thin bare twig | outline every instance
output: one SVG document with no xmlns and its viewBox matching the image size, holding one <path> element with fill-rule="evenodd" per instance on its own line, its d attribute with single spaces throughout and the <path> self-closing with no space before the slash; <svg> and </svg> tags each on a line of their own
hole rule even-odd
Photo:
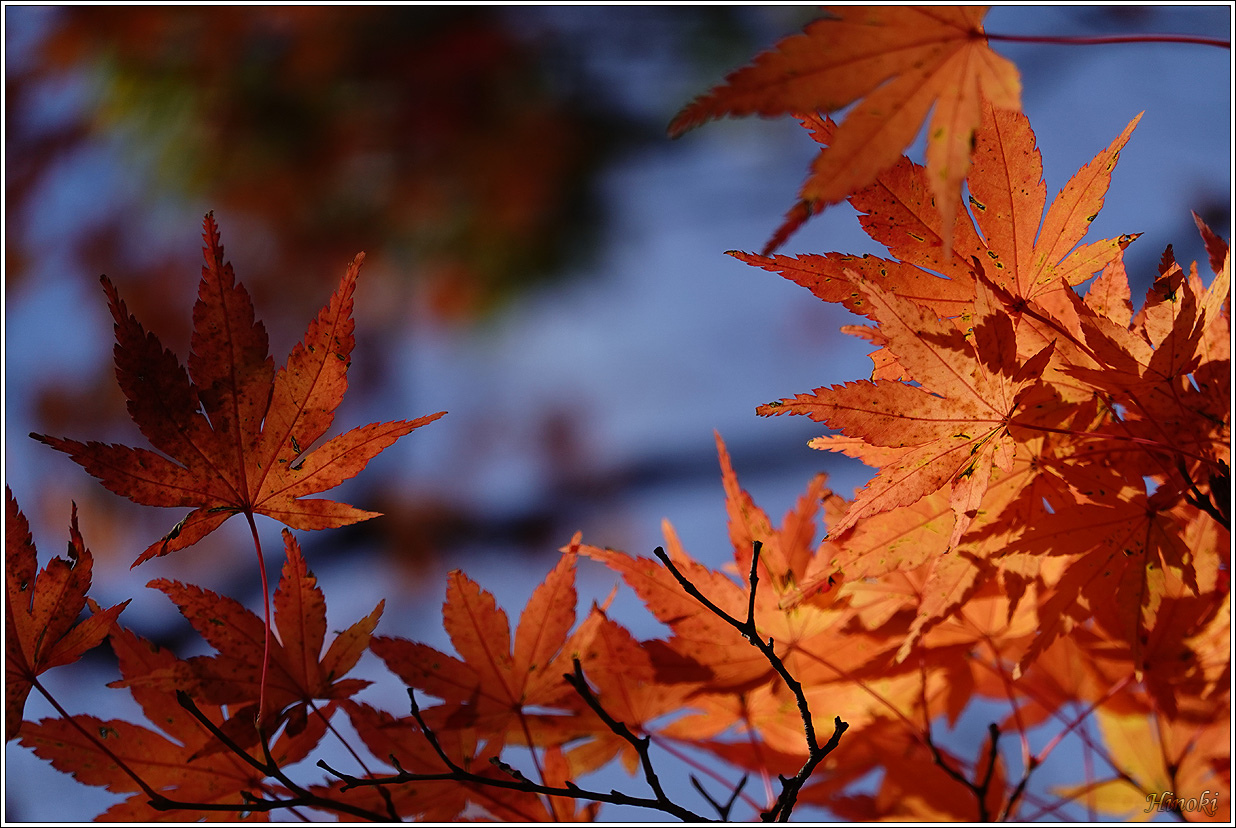
<svg viewBox="0 0 1236 828">
<path fill-rule="evenodd" d="M 749 774 L 744 774 L 732 792 L 729 798 L 723 805 L 718 803 L 704 788 L 702 784 L 696 776 L 692 774 L 690 780 L 693 786 L 709 803 L 718 813 L 718 818 L 722 821 L 727 821 L 734 805 L 739 797 L 749 778 Z"/>
<path fill-rule="evenodd" d="M 585 789 L 569 782 L 560 787 L 537 783 L 529 779 L 515 768 L 495 757 L 490 762 L 511 778 L 506 778 L 482 775 L 462 767 L 448 755 L 431 729 L 424 720 L 412 688 L 408 688 L 412 714 L 424 736 L 447 769 L 445 773 L 415 773 L 404 770 L 393 755 L 390 760 L 398 772 L 394 775 L 357 778 L 335 769 L 323 760 L 317 761 L 317 766 L 343 781 L 345 790 L 355 787 L 376 786 L 414 782 L 431 782 L 446 781 L 522 792 L 646 808 L 663 812 L 685 821 L 710 821 L 704 817 L 671 801 L 660 790 L 658 798 L 637 797 L 613 790 L 607 793 Z M 629 734 L 629 730 L 606 714 L 599 713 L 608 723 L 613 722 Z M 582 675 L 577 662 L 577 672 Z"/>
<path fill-rule="evenodd" d="M 816 768 L 838 745 L 842 734 L 849 728 L 847 723 L 835 716 L 833 734 L 827 743 L 821 746 L 818 741 L 812 716 L 802 685 L 790 673 L 776 653 L 773 640 L 763 641 L 755 622 L 756 591 L 758 584 L 758 563 L 762 544 L 755 540 L 749 576 L 749 592 L 747 618 L 743 620 L 736 619 L 707 598 L 676 566 L 661 546 L 653 551 L 686 592 L 717 616 L 737 630 L 744 638 L 761 652 L 795 697 L 803 725 L 809 758 L 792 778 L 779 777 L 782 783 L 782 790 L 772 808 L 760 816 L 766 821 L 787 821 L 797 800 L 798 793 Z"/>
<path fill-rule="evenodd" d="M 1200 510 L 1206 513 L 1224 528 L 1230 530 L 1230 516 L 1221 511 L 1223 504 L 1212 493 L 1209 495 L 1201 492 L 1196 483 L 1192 478 L 1182 457 L 1176 457 L 1176 463 L 1177 469 L 1188 486 L 1188 491 L 1184 493 L 1185 500 Z"/>
<path fill-rule="evenodd" d="M 270 811 L 281 808 L 309 807 L 333 811 L 376 822 L 388 821 L 389 817 L 345 803 L 334 801 L 312 793 L 300 787 L 284 773 L 271 754 L 266 734 L 259 730 L 259 738 L 266 761 L 259 760 L 242 748 L 207 717 L 200 710 L 188 694 L 178 690 L 176 694 L 179 704 L 187 711 L 207 730 L 233 753 L 265 776 L 275 778 L 297 795 L 293 798 L 281 799 L 251 798 L 243 791 L 245 801 L 240 804 L 216 803 L 181 803 L 158 794 L 158 799 L 152 799 L 150 805 L 159 810 L 169 810 L 179 808 L 216 811 Z"/>
<path fill-rule="evenodd" d="M 573 674 L 564 674 L 564 678 L 570 684 L 589 706 L 613 732 L 631 744 L 639 756 L 646 780 L 654 794 L 656 801 L 675 809 L 680 808 L 667 797 L 653 766 L 649 750 L 650 740 L 649 736 L 636 737 L 626 725 L 610 716 L 593 693 L 585 679 L 581 663 L 578 658 L 573 658 Z M 671 814 L 675 811 L 665 810 Z"/>
</svg>

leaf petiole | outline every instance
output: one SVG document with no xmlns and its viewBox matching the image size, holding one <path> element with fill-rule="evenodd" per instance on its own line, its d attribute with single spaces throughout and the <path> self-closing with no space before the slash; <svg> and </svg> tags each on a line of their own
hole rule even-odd
<svg viewBox="0 0 1236 828">
<path fill-rule="evenodd" d="M 1220 48 L 1231 49 L 1230 41 L 1207 37 L 1187 35 L 1168 34 L 1120 35 L 1090 36 L 1049 36 L 1009 35 L 985 32 L 984 36 L 989 41 L 999 41 L 1057 45 L 1103 45 L 1145 43 L 1169 43 L 1213 46 Z"/>
</svg>

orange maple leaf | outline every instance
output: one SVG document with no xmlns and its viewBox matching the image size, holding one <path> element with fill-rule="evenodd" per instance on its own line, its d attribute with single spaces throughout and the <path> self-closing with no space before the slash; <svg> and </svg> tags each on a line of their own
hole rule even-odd
<svg viewBox="0 0 1236 828">
<path fill-rule="evenodd" d="M 1133 667 L 1140 679 L 1145 666 L 1144 649 L 1170 581 L 1182 582 L 1191 593 L 1199 592 L 1193 560 L 1195 552 L 1187 547 L 1179 513 L 1173 513 L 1171 492 L 1166 490 L 1149 495 L 1131 487 L 1112 493 L 1107 502 L 1082 503 L 1054 515 L 1051 521 L 1032 526 L 1019 540 L 1006 548 L 1006 555 L 1029 553 L 1038 556 L 1069 556 L 1066 566 L 1040 610 L 1040 629 L 1018 666 L 1019 675 L 1046 647 L 1076 624 L 1094 617 L 1100 625 L 1131 648 Z M 1199 556 L 1209 556 L 1213 550 L 1195 550 Z"/>
<path fill-rule="evenodd" d="M 376 637 L 369 646 L 406 684 L 444 700 L 455 711 L 448 724 L 485 729 L 501 738 L 511 729 L 522 728 L 521 744 L 529 747 L 545 717 L 526 711 L 533 707 L 577 709 L 581 703 L 562 675 L 572 671 L 569 632 L 575 621 L 574 559 L 563 558 L 533 593 L 519 620 L 513 643 L 508 619 L 491 594 L 457 570 L 450 573 L 443 610 L 443 623 L 461 660 L 418 642 L 398 638 Z"/>
<path fill-rule="evenodd" d="M 1209 288 L 1203 290 L 1196 274 L 1188 278 L 1173 261 L 1149 289 L 1143 306 L 1132 320 L 1122 315 L 1123 325 L 1104 314 L 1106 301 L 1070 298 L 1093 363 L 1080 359 L 1063 370 L 1122 405 L 1125 410 L 1108 428 L 1117 438 L 1137 438 L 1144 445 L 1161 445 L 1178 451 L 1183 461 L 1204 461 L 1203 467 L 1213 471 L 1230 463 L 1230 328 L 1224 305 L 1230 289 L 1230 257 L 1225 259 Z M 1128 285 L 1122 271 L 1110 278 L 1118 284 L 1106 292 L 1127 295 Z"/>
<path fill-rule="evenodd" d="M 193 545 L 235 514 L 266 514 L 293 528 L 308 530 L 348 525 L 378 515 L 338 502 L 305 496 L 329 489 L 358 474 L 372 458 L 409 432 L 442 416 L 445 411 L 413 420 L 366 425 L 336 437 L 314 450 L 310 447 L 327 432 L 348 385 L 346 375 L 353 346 L 352 296 L 364 254 L 353 259 L 338 289 L 276 375 L 264 325 L 255 319 L 250 295 L 235 279 L 230 263 L 226 263 L 212 213 L 204 219 L 205 264 L 193 313 L 194 327 L 188 370 L 131 316 L 108 277 L 101 277 L 116 325 L 116 375 L 128 402 L 129 414 L 153 446 L 173 459 L 145 449 L 30 435 L 66 453 L 111 490 L 144 505 L 196 508 L 164 537 L 147 548 L 132 565 Z"/>
<path fill-rule="evenodd" d="M 86 606 L 86 597 L 91 581 L 93 558 L 78 529 L 76 505 L 72 511 L 68 552 L 71 559 L 53 558 L 36 578 L 37 555 L 28 524 L 10 489 L 6 486 L 5 532 L 6 536 L 5 597 L 5 680 L 6 740 L 16 739 L 21 728 L 24 704 L 38 676 L 53 667 L 72 663 L 88 650 L 101 643 L 113 621 L 129 602 L 125 601 L 106 610 L 96 611 L 78 623 L 78 617 Z"/>
<path fill-rule="evenodd" d="M 1008 424 L 1052 354 L 1050 344 L 1024 364 L 1017 359 L 1015 331 L 985 285 L 979 283 L 972 339 L 964 336 L 954 324 L 850 271 L 855 290 L 864 294 L 863 308 L 879 321 L 881 333 L 916 386 L 893 380 L 859 381 L 814 391 L 757 408 L 761 415 L 803 414 L 843 431 L 843 449 L 863 459 L 867 456 L 851 437 L 874 447 L 881 468 L 831 530 L 839 536 L 863 517 L 913 503 L 948 485 L 955 518 L 949 545 L 955 545 L 969 525 L 987 488 L 993 466 L 1010 471 L 1016 446 Z M 812 441 L 816 448 L 832 449 L 829 436 Z"/>
<path fill-rule="evenodd" d="M 1120 135 L 1074 175 L 1047 208 L 1042 161 L 1028 119 L 1022 114 L 984 106 L 982 114 L 982 127 L 976 134 L 974 165 L 967 179 L 975 225 L 982 234 L 987 249 L 983 264 L 990 278 L 1022 300 L 1042 299 L 1044 294 L 1082 283 L 1120 257 L 1120 252 L 1134 237 L 1121 237 L 1078 246 L 1100 210 L 1120 154 L 1142 116 L 1133 117 Z"/>
<path fill-rule="evenodd" d="M 889 249 L 893 259 L 835 253 L 763 256 L 732 250 L 729 255 L 792 280 L 826 302 L 838 302 L 857 313 L 865 313 L 844 272 L 851 269 L 885 289 L 930 308 L 942 317 L 959 317 L 973 310 L 975 259 L 987 277 L 1020 307 L 1033 299 L 1056 313 L 1066 304 L 1065 285 L 1076 286 L 1106 268 L 1120 266 L 1123 251 L 1138 235 L 1133 234 L 1081 244 L 1089 227 L 1102 208 L 1114 168 L 1141 115 L 1135 117 L 1109 146 L 1071 177 L 1059 194 L 1047 205 L 1042 160 L 1028 119 L 1020 113 L 996 109 L 985 103 L 975 135 L 975 156 L 967 178 L 973 215 L 958 204 L 951 215 L 935 210 L 930 193 L 930 171 L 904 158 L 877 176 L 874 183 L 849 195 L 866 234 Z M 877 351 L 877 375 L 896 379 L 896 367 Z M 1034 343 L 1019 328 L 1035 321 L 1023 317 L 1018 322 L 1023 355 Z M 822 130 L 820 119 L 806 118 L 804 123 Z M 1035 350 L 1053 337 L 1042 335 Z M 950 246 L 944 247 L 944 237 L 951 232 Z"/>
<path fill-rule="evenodd" d="M 941 215 L 954 216 L 970 160 L 972 140 L 979 123 L 983 98 L 1004 109 L 1020 110 L 1020 81 L 1016 66 L 990 49 L 981 25 L 988 7 L 854 7 L 827 7 L 829 17 L 809 24 L 802 34 L 789 37 L 727 77 L 726 83 L 689 104 L 671 121 L 669 132 L 674 137 L 707 120 L 727 115 L 771 115 L 837 111 L 862 99 L 846 116 L 826 150 L 821 153 L 801 191 L 798 223 L 808 214 L 845 199 L 852 192 L 873 182 L 878 174 L 894 164 L 919 132 L 931 110 L 926 155 L 929 182 Z M 786 235 L 784 227 L 768 246 L 772 247 Z M 945 223 L 945 250 L 952 229 Z"/>
</svg>

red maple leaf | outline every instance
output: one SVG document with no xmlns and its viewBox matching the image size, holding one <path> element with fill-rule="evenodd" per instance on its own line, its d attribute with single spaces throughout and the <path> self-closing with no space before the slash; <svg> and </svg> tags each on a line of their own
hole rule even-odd
<svg viewBox="0 0 1236 828">
<path fill-rule="evenodd" d="M 849 194 L 866 234 L 889 249 L 893 259 L 835 253 L 765 256 L 733 251 L 729 255 L 797 282 L 825 302 L 839 302 L 856 313 L 865 313 L 844 272 L 855 271 L 868 281 L 934 310 L 940 317 L 956 317 L 973 311 L 975 258 L 991 281 L 1021 305 L 1034 299 L 1054 313 L 1066 303 L 1065 290 L 1120 262 L 1122 252 L 1137 234 L 1083 243 L 1088 228 L 1102 208 L 1114 168 L 1140 117 L 1135 117 L 1118 137 L 1073 176 L 1048 206 L 1042 159 L 1026 116 L 984 105 L 975 135 L 975 156 L 967 178 L 973 215 L 958 204 L 950 214 L 937 210 L 932 200 L 930 170 L 903 158 L 875 178 L 875 183 Z M 1054 337 L 1050 334 L 1039 336 L 1038 347 L 1019 329 L 1034 320 L 1018 319 L 1020 352 L 1026 357 Z M 815 133 L 829 134 L 831 124 L 813 116 L 802 120 Z M 876 358 L 879 377 L 896 378 L 887 368 L 884 354 Z"/>
<path fill-rule="evenodd" d="M 245 795 L 286 797 L 291 793 L 280 783 L 266 780 L 265 774 L 238 753 L 222 749 L 217 738 L 177 701 L 175 692 L 138 681 L 142 676 L 173 671 L 179 662 L 174 654 L 113 624 L 109 639 L 125 681 L 132 682 L 131 692 L 147 719 L 159 729 L 118 719 L 104 720 L 85 714 L 33 723 L 22 734 L 22 744 L 63 772 L 72 773 L 80 783 L 105 787 L 111 792 L 132 794 L 100 815 L 99 820 L 133 822 L 201 819 L 200 804 L 219 805 L 235 803 L 236 809 L 215 811 L 216 819 L 235 819 L 252 812 L 244 805 Z M 329 705 L 296 734 L 287 729 L 270 746 L 270 758 L 282 766 L 303 760 L 323 737 L 334 705 Z M 224 725 L 225 713 L 218 705 L 197 704 L 198 711 L 216 725 Z M 149 790 L 183 804 L 182 808 L 155 808 L 150 802 Z M 263 761 L 263 750 L 253 747 L 250 758 Z M 135 775 L 145 783 L 145 789 L 134 780 Z"/>
<path fill-rule="evenodd" d="M 148 547 L 133 564 L 195 544 L 234 514 L 265 514 L 297 529 L 323 529 L 351 524 L 377 515 L 336 501 L 305 497 L 331 488 L 359 473 L 373 457 L 404 435 L 446 413 L 356 428 L 310 450 L 329 428 L 347 387 L 346 375 L 353 346 L 352 296 L 364 254 L 355 257 L 334 295 L 276 374 L 264 325 L 255 319 L 251 298 L 225 259 L 212 213 L 204 219 L 205 264 L 193 313 L 194 327 L 188 371 L 127 310 L 111 281 L 101 277 L 115 322 L 116 376 L 128 402 L 130 416 L 153 446 L 168 457 L 146 449 L 31 435 L 56 449 L 65 452 L 112 491 L 144 505 L 196 508 L 163 538 Z"/>
<path fill-rule="evenodd" d="M 1125 306 L 1129 288 L 1122 269 L 1105 275 L 1102 297 L 1070 300 L 1087 348 L 1062 370 L 1121 405 L 1121 411 L 1104 430 L 1136 452 L 1146 454 L 1142 446 L 1162 446 L 1176 452 L 1193 476 L 1217 469 L 1230 462 L 1230 327 L 1224 307 L 1230 288 L 1230 260 L 1225 258 L 1210 286 L 1204 290 L 1195 273 L 1187 277 L 1174 261 L 1165 260 L 1163 272 L 1149 290 L 1141 310 L 1130 319 L 1127 313 L 1114 318 L 1105 313 L 1109 305 Z M 1149 454 L 1142 462 L 1146 474 L 1172 474 L 1171 464 L 1164 465 Z M 1173 483 L 1183 489 L 1187 482 L 1177 479 Z M 1108 302 L 1110 294 L 1120 298 Z"/>
<path fill-rule="evenodd" d="M 25 702 L 39 675 L 53 667 L 72 663 L 88 650 L 101 643 L 113 621 L 129 602 L 124 602 L 103 611 L 96 611 L 78 623 L 78 617 L 86 606 L 86 597 L 91 581 L 93 558 L 78 529 L 76 508 L 74 504 L 70 525 L 69 560 L 54 557 L 36 578 L 37 557 L 28 522 L 6 485 L 5 532 L 6 536 L 5 653 L 6 741 L 19 736 Z"/>
<path fill-rule="evenodd" d="M 370 614 L 336 635 L 323 655 L 327 623 L 325 599 L 292 534 L 284 529 L 286 559 L 274 599 L 274 629 L 278 637 L 271 640 L 265 699 L 266 708 L 293 719 L 295 731 L 302 727 L 307 705 L 316 699 L 338 700 L 348 698 L 371 683 L 365 680 L 343 678 L 366 650 L 385 604 L 381 601 Z M 165 592 L 198 633 L 219 652 L 213 656 L 200 656 L 177 662 L 166 671 L 148 673 L 112 686 L 155 686 L 170 691 L 182 689 L 215 704 L 250 705 L 258 702 L 267 636 L 263 620 L 232 599 L 198 587 L 158 578 L 147 585 Z M 248 724 L 242 735 L 249 743 L 256 735 L 252 712 L 233 714 L 234 719 Z"/>
</svg>

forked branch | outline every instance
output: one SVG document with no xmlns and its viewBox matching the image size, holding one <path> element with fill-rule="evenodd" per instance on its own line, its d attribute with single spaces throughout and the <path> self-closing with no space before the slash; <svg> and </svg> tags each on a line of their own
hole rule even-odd
<svg viewBox="0 0 1236 828">
<path fill-rule="evenodd" d="M 333 768 L 323 760 L 317 765 L 343 782 L 343 789 L 429 782 L 452 782 L 464 785 L 651 809 L 687 821 L 709 821 L 703 816 L 671 800 L 654 768 L 650 753 L 651 737 L 637 735 L 623 722 L 611 716 L 589 685 L 580 660 L 573 658 L 573 671 L 562 676 L 610 731 L 631 745 L 637 754 L 652 797 L 640 797 L 613 790 L 608 792 L 585 789 L 569 781 L 560 786 L 536 782 L 496 756 L 491 762 L 504 776 L 484 775 L 463 766 L 446 751 L 420 711 L 413 688 L 408 689 L 411 713 L 420 731 L 444 767 L 444 771 L 435 773 L 410 772 L 402 767 L 395 755 L 389 758 L 397 773 L 381 776 L 356 777 Z M 766 821 L 788 821 L 801 790 L 817 766 L 836 748 L 848 725 L 837 717 L 831 737 L 821 745 L 802 685 L 793 677 L 775 651 L 774 642 L 762 640 L 755 623 L 755 599 L 758 582 L 758 563 L 761 544 L 755 542 L 749 579 L 750 591 L 746 619 L 736 619 L 716 605 L 682 574 L 660 547 L 654 551 L 686 592 L 703 606 L 736 629 L 761 652 L 794 695 L 802 720 L 809 755 L 793 778 L 781 777 L 782 789 L 774 805 L 760 816 Z M 704 792 L 696 780 L 692 783 L 721 819 L 726 821 L 746 781 L 744 776 L 726 802 L 720 802 Z"/>
<path fill-rule="evenodd" d="M 647 808 L 669 814 L 684 821 L 710 821 L 704 817 L 670 801 L 658 784 L 654 788 L 658 795 L 654 798 L 639 797 L 612 790 L 608 793 L 584 789 L 568 781 L 561 787 L 534 782 L 517 769 L 495 757 L 490 763 L 505 773 L 506 777 L 488 776 L 476 773 L 460 765 L 443 748 L 435 733 L 423 718 L 412 688 L 408 688 L 411 712 L 423 735 L 447 770 L 442 773 L 417 773 L 404 770 L 395 756 L 389 758 L 398 771 L 395 775 L 355 777 L 335 769 L 323 760 L 317 762 L 318 766 L 344 782 L 343 790 L 359 787 L 425 782 L 452 782 L 481 787 L 496 788 L 527 793 Z M 623 725 L 602 712 L 597 713 L 620 735 L 625 731 L 636 743 L 640 741 Z M 582 683 L 582 672 L 576 660 L 576 673 Z M 585 699 L 592 696 L 588 690 Z"/>
<path fill-rule="evenodd" d="M 849 728 L 847 723 L 835 716 L 833 734 L 825 745 L 820 745 L 817 737 L 812 715 L 802 685 L 789 672 L 776 652 L 772 638 L 766 641 L 761 637 L 755 622 L 756 591 L 758 584 L 758 563 L 762 544 L 755 540 L 749 576 L 749 591 L 747 617 L 742 620 L 735 618 L 707 598 L 674 564 L 661 546 L 653 551 L 688 594 L 739 632 L 744 638 L 761 652 L 795 697 L 801 718 L 809 755 L 797 773 L 789 779 L 781 776 L 782 790 L 772 808 L 760 815 L 765 821 L 788 821 L 800 791 L 815 769 L 838 745 L 842 734 Z"/>
</svg>

